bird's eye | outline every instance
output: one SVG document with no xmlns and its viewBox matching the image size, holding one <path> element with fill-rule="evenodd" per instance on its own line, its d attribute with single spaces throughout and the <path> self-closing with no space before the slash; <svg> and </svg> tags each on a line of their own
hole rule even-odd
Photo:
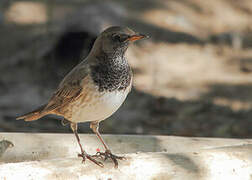
<svg viewBox="0 0 252 180">
<path fill-rule="evenodd" d="M 116 41 L 121 41 L 120 36 L 121 35 L 113 35 L 113 40 Z"/>
</svg>

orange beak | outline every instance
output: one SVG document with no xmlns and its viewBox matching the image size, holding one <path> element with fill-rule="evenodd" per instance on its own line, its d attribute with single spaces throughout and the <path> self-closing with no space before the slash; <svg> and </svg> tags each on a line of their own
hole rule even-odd
<svg viewBox="0 0 252 180">
<path fill-rule="evenodd" d="M 128 38 L 129 41 L 133 42 L 144 38 L 148 38 L 148 36 L 141 34 L 135 34 L 137 35 L 133 35 Z"/>
</svg>

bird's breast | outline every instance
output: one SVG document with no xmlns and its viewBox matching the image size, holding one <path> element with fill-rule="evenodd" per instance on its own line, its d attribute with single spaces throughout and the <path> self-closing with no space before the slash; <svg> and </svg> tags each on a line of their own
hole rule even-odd
<svg viewBox="0 0 252 180">
<path fill-rule="evenodd" d="M 91 73 L 91 77 L 94 83 L 98 88 L 99 92 L 107 91 L 112 92 L 116 90 L 126 90 L 131 84 L 132 75 L 132 71 L 126 59 L 124 58 L 113 58 L 105 57 L 104 56 L 105 60 L 100 58 L 99 63 L 90 67 Z"/>
<path fill-rule="evenodd" d="M 83 94 L 79 99 L 72 103 L 71 108 L 72 115 L 71 116 L 71 121 L 76 122 L 96 121 L 100 121 L 105 119 L 113 114 L 122 104 L 126 98 L 131 88 L 131 83 L 125 90 L 121 90 L 107 91 L 100 92 L 97 86 L 93 87 L 90 87 L 86 89 L 86 94 L 84 91 Z"/>
</svg>

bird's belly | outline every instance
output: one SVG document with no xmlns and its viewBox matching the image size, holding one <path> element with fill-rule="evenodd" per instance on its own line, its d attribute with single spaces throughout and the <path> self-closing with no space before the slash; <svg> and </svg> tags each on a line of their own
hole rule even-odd
<svg viewBox="0 0 252 180">
<path fill-rule="evenodd" d="M 120 90 L 122 91 L 117 91 L 101 93 L 99 92 L 92 93 L 89 97 L 85 97 L 84 101 L 81 99 L 76 102 L 73 104 L 72 109 L 72 114 L 71 121 L 74 122 L 78 122 L 97 121 L 101 121 L 112 115 L 122 104 L 127 96 L 128 92 L 127 90 Z"/>
</svg>

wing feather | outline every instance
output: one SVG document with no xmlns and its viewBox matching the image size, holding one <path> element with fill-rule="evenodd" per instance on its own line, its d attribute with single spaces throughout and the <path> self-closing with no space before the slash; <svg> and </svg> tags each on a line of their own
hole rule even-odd
<svg viewBox="0 0 252 180">
<path fill-rule="evenodd" d="M 49 102 L 45 108 L 44 111 L 52 111 L 64 106 L 71 102 L 78 97 L 81 93 L 83 89 L 84 88 L 82 87 L 86 85 L 82 83 L 88 78 L 87 73 L 87 67 L 81 67 L 81 68 L 77 66 L 77 68 L 74 68 L 63 80 L 60 84 L 57 91 L 55 92 L 49 101 Z"/>
</svg>

